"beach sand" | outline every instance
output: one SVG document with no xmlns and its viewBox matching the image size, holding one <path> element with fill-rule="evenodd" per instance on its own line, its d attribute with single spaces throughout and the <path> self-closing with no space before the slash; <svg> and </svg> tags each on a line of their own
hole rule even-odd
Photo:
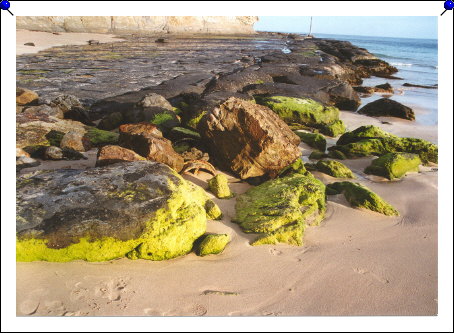
<svg viewBox="0 0 454 333">
<path fill-rule="evenodd" d="M 107 34 L 83 33 L 69 33 L 63 32 L 54 34 L 54 33 L 36 31 L 22 30 L 17 29 L 16 32 L 16 55 L 29 54 L 37 53 L 50 47 L 68 45 L 86 45 L 89 40 L 98 40 L 100 43 L 117 42 L 122 40 L 115 37 L 115 35 Z M 31 42 L 35 44 L 35 46 L 28 46 L 23 44 Z"/>
<path fill-rule="evenodd" d="M 342 195 L 328 197 L 328 207 L 326 217 L 319 227 L 307 227 L 304 238 L 304 246 L 274 245 L 250 246 L 249 242 L 257 236 L 243 233 L 231 220 L 235 214 L 235 198 L 224 200 L 213 198 L 224 213 L 223 221 L 208 221 L 208 232 L 227 233 L 233 239 L 222 254 L 199 258 L 194 254 L 163 262 L 121 259 L 102 263 L 73 262 L 67 263 L 49 263 L 45 262 L 17 263 L 17 316 L 72 316 L 272 316 L 331 315 L 437 315 L 437 219 L 438 173 L 436 168 L 421 167 L 420 173 L 409 174 L 401 180 L 389 182 L 379 177 L 369 177 L 362 172 L 372 158 L 342 161 L 355 172 L 358 182 L 366 185 L 399 210 L 400 217 L 387 217 L 376 213 L 351 208 Z M 388 120 L 392 125 L 383 124 L 378 119 L 342 111 L 341 116 L 350 130 L 364 124 L 374 124 L 397 135 L 418 137 L 437 142 L 437 127 L 417 125 L 408 121 Z M 232 190 L 237 194 L 244 193 L 250 186 L 229 176 Z M 205 188 L 209 174 L 200 173 L 196 176 L 188 175 L 184 177 Z M 337 180 L 321 173 L 314 174 L 326 184 Z M 94 162 L 94 151 L 89 153 L 90 158 L 77 167 L 91 166 Z M 310 152 L 305 144 L 301 144 L 303 155 L 307 156 Z"/>
</svg>

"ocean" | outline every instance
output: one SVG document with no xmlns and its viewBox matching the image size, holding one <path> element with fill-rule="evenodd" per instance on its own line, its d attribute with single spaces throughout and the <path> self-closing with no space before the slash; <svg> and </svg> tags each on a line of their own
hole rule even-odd
<svg viewBox="0 0 454 333">
<path fill-rule="evenodd" d="M 438 122 L 438 89 L 431 89 L 408 87 L 404 87 L 402 83 L 409 83 L 423 85 L 433 85 L 438 83 L 438 41 L 435 39 L 423 39 L 401 38 L 357 36 L 345 35 L 322 34 L 314 33 L 315 37 L 322 38 L 328 38 L 348 41 L 357 46 L 365 48 L 379 58 L 387 62 L 396 67 L 399 71 L 394 75 L 404 80 L 393 80 L 375 77 L 364 80 L 363 86 L 373 86 L 389 82 L 394 88 L 396 93 L 391 98 L 403 104 L 418 110 L 416 120 L 419 124 L 430 125 L 436 125 Z M 362 106 L 381 97 L 380 95 L 374 95 L 362 100 Z"/>
</svg>

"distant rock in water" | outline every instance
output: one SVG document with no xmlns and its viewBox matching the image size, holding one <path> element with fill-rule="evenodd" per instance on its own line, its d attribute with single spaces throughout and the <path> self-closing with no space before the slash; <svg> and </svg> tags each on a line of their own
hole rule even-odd
<svg viewBox="0 0 454 333">
<path fill-rule="evenodd" d="M 390 99 L 386 98 L 382 98 L 378 100 L 370 103 L 366 105 L 357 112 L 371 116 L 388 116 L 401 118 L 409 120 L 415 120 L 415 115 L 412 109 L 400 103 Z"/>
<path fill-rule="evenodd" d="M 300 140 L 298 136 L 294 134 L 279 116 L 266 107 L 236 98 L 230 98 L 218 107 L 214 109 L 201 120 L 198 128 L 206 145 L 209 149 L 210 157 L 223 169 L 231 171 L 243 179 L 262 176 L 275 177 L 279 171 L 297 159 L 301 155 L 298 147 Z"/>
<path fill-rule="evenodd" d="M 408 87 L 415 87 L 429 89 L 438 89 L 438 84 L 433 85 L 431 86 L 425 85 L 421 85 L 408 83 L 404 83 L 403 86 Z"/>
<path fill-rule="evenodd" d="M 193 248 L 193 242 L 205 233 L 207 217 L 205 207 L 208 198 L 203 189 L 186 181 L 164 164 L 145 161 L 118 164 L 86 170 L 62 170 L 39 172 L 22 176 L 17 179 L 16 261 L 70 261 L 74 260 L 103 261 L 127 256 L 131 259 L 165 260 L 186 254 Z"/>
</svg>

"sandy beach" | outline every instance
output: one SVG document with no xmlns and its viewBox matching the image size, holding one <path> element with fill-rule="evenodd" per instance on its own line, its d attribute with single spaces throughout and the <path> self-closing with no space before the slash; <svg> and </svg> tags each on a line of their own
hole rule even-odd
<svg viewBox="0 0 454 333">
<path fill-rule="evenodd" d="M 325 316 L 383 316 L 388 315 L 435 316 L 438 312 L 437 236 L 438 176 L 437 166 L 420 166 L 420 173 L 411 173 L 398 181 L 388 181 L 381 177 L 365 175 L 364 170 L 373 158 L 368 157 L 341 161 L 354 172 L 358 182 L 367 186 L 396 208 L 401 216 L 392 217 L 352 208 L 342 195 L 328 197 L 327 214 L 320 226 L 307 228 L 304 235 L 304 245 L 300 247 L 281 244 L 254 246 L 248 244 L 257 236 L 242 232 L 239 226 L 233 222 L 236 198 L 218 199 L 206 192 L 220 207 L 224 215 L 221 221 L 208 221 L 207 232 L 225 233 L 231 236 L 231 242 L 222 254 L 203 257 L 191 253 L 183 257 L 165 261 L 130 260 L 125 258 L 106 262 L 93 263 L 78 261 L 65 263 L 45 262 L 16 262 L 16 316 Z M 349 131 L 363 125 L 374 125 L 398 136 L 419 138 L 438 143 L 437 125 L 427 126 L 393 118 L 374 118 L 347 111 L 341 111 L 340 119 L 344 121 Z M 17 31 L 17 55 L 36 52 L 58 45 L 84 45 L 91 38 L 104 43 L 118 41 L 113 35 L 72 33 L 55 34 L 42 32 Z M 94 167 L 96 160 L 96 149 L 85 153 L 87 160 L 50 162 L 34 168 L 24 169 L 21 173 L 37 170 L 67 168 L 83 169 Z M 237 196 L 247 191 L 251 186 L 225 172 L 229 180 L 231 189 Z M 206 189 L 210 174 L 201 172 L 197 175 L 185 175 L 184 178 Z M 314 172 L 316 177 L 326 184 L 339 180 L 322 173 Z M 300 148 L 305 162 L 313 149 L 301 142 Z M 327 138 L 328 146 L 334 145 L 337 139 Z M 23 46 L 27 42 L 35 42 L 35 47 Z M 416 114 L 425 110 L 415 110 Z"/>
<path fill-rule="evenodd" d="M 363 171 L 372 158 L 343 161 L 355 172 L 359 182 L 372 189 L 399 210 L 401 217 L 391 217 L 351 208 L 342 195 L 329 197 L 327 216 L 319 227 L 310 227 L 305 231 L 304 246 L 268 245 L 253 247 L 248 244 L 256 236 L 243 233 L 231 220 L 235 213 L 235 199 L 217 199 L 209 194 L 224 212 L 223 221 L 208 221 L 208 232 L 227 233 L 233 240 L 221 255 L 200 258 L 193 254 L 164 262 L 134 261 L 123 259 L 100 263 L 75 262 L 65 263 L 34 262 L 30 263 L 17 263 L 17 315 L 53 316 L 70 315 L 93 316 L 119 315 L 136 316 L 283 316 L 318 315 L 437 315 L 437 172 L 427 167 L 420 172 L 407 175 L 403 180 L 391 182 L 365 175 Z M 376 119 L 344 111 L 341 116 L 349 128 L 355 128 L 361 124 L 374 124 L 397 135 L 420 134 L 424 139 L 437 140 L 437 131 L 415 126 L 407 121 L 392 121 L 392 125 L 383 125 Z M 229 176 L 232 190 L 238 194 L 244 193 L 250 186 Z M 198 177 L 188 175 L 184 177 L 205 188 L 210 175 L 201 172 Z M 314 174 L 326 184 L 337 180 L 321 173 Z M 90 159 L 75 167 L 94 166 L 94 153 L 89 153 Z M 300 144 L 304 156 L 312 151 L 304 144 Z"/>
</svg>

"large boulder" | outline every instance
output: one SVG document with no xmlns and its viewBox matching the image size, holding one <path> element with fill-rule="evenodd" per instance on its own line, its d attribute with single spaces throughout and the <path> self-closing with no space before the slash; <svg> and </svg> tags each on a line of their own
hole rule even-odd
<svg viewBox="0 0 454 333">
<path fill-rule="evenodd" d="M 268 181 L 258 186 L 252 188 L 238 197 L 236 205 L 236 216 L 234 222 L 238 223 L 245 232 L 252 233 L 261 233 L 258 239 L 254 241 L 252 245 L 266 244 L 287 243 L 293 245 L 302 245 L 302 236 L 306 225 L 316 225 L 323 219 L 326 208 L 325 197 L 325 185 L 314 177 L 294 174 L 289 176 Z"/>
<path fill-rule="evenodd" d="M 138 154 L 150 160 L 166 164 L 178 172 L 183 168 L 184 161 L 182 156 L 175 152 L 170 141 L 164 138 L 159 130 L 155 125 L 148 123 L 139 123 L 137 124 L 127 124 L 121 125 L 119 129 L 120 133 L 119 142 L 120 146 L 134 151 Z"/>
<path fill-rule="evenodd" d="M 352 131 L 344 133 L 338 140 L 336 144 L 339 145 L 343 145 L 351 143 L 360 141 L 364 139 L 381 138 L 397 138 L 397 136 L 384 131 L 380 128 L 372 125 L 365 125 L 359 127 Z"/>
<path fill-rule="evenodd" d="M 297 159 L 301 153 L 298 147 L 300 140 L 276 114 L 266 107 L 235 98 L 231 98 L 213 110 L 201 122 L 198 127 L 203 139 L 210 150 L 210 156 L 221 168 L 231 171 L 243 179 L 264 176 L 275 177 L 279 171 Z"/>
<path fill-rule="evenodd" d="M 400 103 L 390 99 L 386 98 L 382 98 L 373 102 L 369 103 L 359 110 L 358 113 L 365 114 L 369 116 L 388 116 L 401 118 L 411 120 L 415 120 L 415 115 L 412 109 Z"/>
<path fill-rule="evenodd" d="M 194 241 L 205 233 L 207 219 L 205 209 L 207 197 L 202 189 L 186 181 L 179 175 L 163 164 L 146 161 L 138 161 L 118 164 L 86 170 L 57 170 L 24 175 L 17 179 L 16 261 L 67 261 L 76 260 L 99 261 L 109 260 L 126 256 L 131 259 L 163 260 L 183 255 L 191 251 Z"/>
</svg>

